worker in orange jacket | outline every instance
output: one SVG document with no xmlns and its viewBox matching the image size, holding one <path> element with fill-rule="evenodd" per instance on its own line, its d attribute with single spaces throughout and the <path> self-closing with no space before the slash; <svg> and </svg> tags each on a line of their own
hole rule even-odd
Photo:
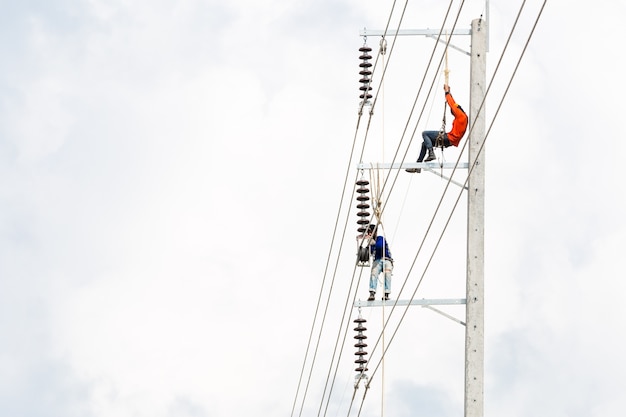
<svg viewBox="0 0 626 417">
<path fill-rule="evenodd" d="M 423 131 L 422 134 L 423 141 L 417 162 L 428 162 L 436 159 L 434 152 L 433 147 L 439 134 L 442 133 L 443 146 L 447 147 L 451 145 L 458 146 L 467 129 L 468 122 L 468 118 L 466 114 L 459 104 L 457 104 L 451 94 L 449 85 L 444 84 L 445 97 L 448 105 L 454 118 L 452 125 L 452 129 L 447 133 L 438 131 Z M 407 169 L 408 172 L 421 172 L 421 169 Z M 429 154 L 424 161 L 427 152 Z"/>
</svg>

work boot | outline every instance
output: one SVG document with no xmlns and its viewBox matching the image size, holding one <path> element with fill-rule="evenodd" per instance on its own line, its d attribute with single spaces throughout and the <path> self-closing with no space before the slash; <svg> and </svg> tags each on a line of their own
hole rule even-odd
<svg viewBox="0 0 626 417">
<path fill-rule="evenodd" d="M 370 295 L 369 296 L 368 301 L 374 301 L 375 297 L 375 293 L 374 291 L 370 291 Z"/>
<path fill-rule="evenodd" d="M 383 299 L 384 300 L 389 300 L 389 297 L 390 293 L 385 293 Z"/>
<path fill-rule="evenodd" d="M 409 173 L 421 173 L 421 168 L 408 168 L 404 170 Z M 419 163 L 423 161 L 418 160 L 417 162 Z"/>
<path fill-rule="evenodd" d="M 425 162 L 431 161 L 436 159 L 433 148 L 429 148 L 428 151 L 428 155 L 425 160 Z"/>
</svg>

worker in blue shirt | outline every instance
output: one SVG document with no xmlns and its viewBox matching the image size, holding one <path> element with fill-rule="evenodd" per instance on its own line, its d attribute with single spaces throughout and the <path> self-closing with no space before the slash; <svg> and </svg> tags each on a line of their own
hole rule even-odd
<svg viewBox="0 0 626 417">
<path fill-rule="evenodd" d="M 370 248 L 370 253 L 373 259 L 371 270 L 368 301 L 373 301 L 377 290 L 378 278 L 381 273 L 384 273 L 384 293 L 383 300 L 389 300 L 392 273 L 393 269 L 393 259 L 390 252 L 388 243 L 385 237 L 381 235 L 377 235 L 377 227 L 371 223 L 368 227 L 368 234 L 372 234 L 372 238 Z"/>
</svg>

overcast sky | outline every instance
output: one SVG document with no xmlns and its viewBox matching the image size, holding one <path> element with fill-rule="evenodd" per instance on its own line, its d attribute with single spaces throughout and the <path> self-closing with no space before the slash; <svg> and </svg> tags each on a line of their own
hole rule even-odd
<svg viewBox="0 0 626 417">
<path fill-rule="evenodd" d="M 325 300 L 331 278 L 335 282 L 317 360 L 304 404 L 300 390 L 295 414 L 317 415 L 354 268 L 356 213 L 353 195 L 342 196 L 347 171 L 349 193 L 357 171 L 349 156 L 357 127 L 359 48 L 365 41 L 377 55 L 379 38 L 358 36 L 361 29 L 385 29 L 393 1 L 317 0 L 218 1 L 209 0 L 0 0 L 0 417 L 210 417 L 290 415 L 321 289 Z M 625 270 L 626 228 L 623 160 L 626 149 L 619 113 L 624 89 L 622 56 L 626 5 L 616 1 L 576 2 L 549 0 L 488 138 L 486 147 L 485 264 L 485 416 L 609 417 L 623 415 L 626 338 Z M 412 306 L 373 382 L 360 415 L 453 417 L 463 414 L 464 327 L 439 314 Z M 435 42 L 425 37 L 398 38 L 375 112 L 363 161 L 389 163 L 410 119 L 405 145 L 416 128 L 406 160 L 416 160 L 422 129 L 439 129 L 443 107 L 442 78 L 431 68 L 416 112 L 424 108 L 422 119 L 409 116 Z M 396 262 L 392 299 L 406 281 L 408 298 L 423 273 L 432 243 L 409 269 L 446 182 L 433 175 L 400 173 L 383 217 Z M 464 298 L 466 196 L 462 197 L 416 298 Z M 543 1 L 529 0 L 488 99 L 486 121 L 490 124 Z M 492 77 L 522 1 L 490 1 L 490 44 L 486 78 Z M 328 408 L 329 415 L 346 415 L 354 376 L 352 323 Z M 402 29 L 440 28 L 448 2 L 424 0 L 409 2 Z M 469 108 L 469 59 L 457 50 L 449 51 L 450 82 L 456 101 Z M 465 29 L 485 11 L 484 0 L 464 3 L 456 27 Z M 337 216 L 340 234 L 349 241 L 325 273 Z M 372 347 L 386 310 L 364 308 Z M 361 272 L 356 289 L 358 299 L 367 297 L 367 269 Z M 446 217 L 459 190 L 452 187 L 444 204 Z M 469 51 L 469 37 L 458 36 L 450 43 Z M 463 306 L 440 308 L 463 321 Z M 454 163 L 462 149 L 447 148 L 444 157 Z M 404 2 L 398 2 L 391 26 L 397 25 Z M 362 118 L 357 137 L 362 141 L 367 117 Z M 355 319 L 359 311 L 349 308 L 347 320 Z"/>
</svg>

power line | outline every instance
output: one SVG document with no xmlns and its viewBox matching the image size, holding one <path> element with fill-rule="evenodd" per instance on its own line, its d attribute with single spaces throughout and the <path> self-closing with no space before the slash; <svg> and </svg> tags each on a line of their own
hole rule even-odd
<svg viewBox="0 0 626 417">
<path fill-rule="evenodd" d="M 359 115 L 357 121 L 349 161 L 344 179 L 344 184 L 343 188 L 332 237 L 322 281 L 310 334 L 297 388 L 295 393 L 291 416 L 293 417 L 300 390 L 313 337 L 314 330 L 316 325 L 322 300 L 322 296 L 326 282 L 328 271 L 336 237 L 338 228 L 340 214 L 343 208 L 343 204 L 347 187 L 347 183 L 352 164 L 356 141 L 361 119 L 362 111 L 359 111 Z M 315 349 L 311 363 L 309 374 L 303 396 L 299 415 L 303 414 L 302 413 L 312 374 L 313 369 L 319 346 L 329 303 L 327 299 Z M 395 0 L 387 21 L 387 26 L 389 26 L 395 5 Z M 329 293 L 329 300 L 332 293 L 332 287 L 334 282 L 336 270 L 336 266 L 333 276 Z M 347 223 L 347 219 L 344 225 L 344 237 Z M 354 185 L 351 193 L 354 194 Z M 375 62 L 378 63 L 378 55 Z M 365 102 L 363 99 L 362 107 Z M 361 159 L 363 153 L 361 151 Z"/>
<path fill-rule="evenodd" d="M 343 202 L 346 197 L 347 181 L 349 174 L 349 170 L 348 168 L 344 181 L 344 185 L 339 208 L 337 215 L 336 221 L 330 248 L 329 253 L 327 258 L 327 262 L 324 274 L 324 277 L 320 291 L 314 319 L 309 338 L 309 342 L 305 356 L 297 392 L 294 401 L 294 407 L 292 410 L 292 416 L 295 409 L 295 405 L 297 401 L 301 383 L 303 378 L 304 373 L 314 331 L 317 318 L 320 308 L 322 297 L 323 291 L 325 286 L 326 280 L 331 258 L 331 254 L 333 253 L 334 243 L 337 236 L 337 233 L 340 215 L 344 207 Z M 324 316 L 321 323 L 319 332 L 318 339 L 315 350 L 315 354 L 312 361 L 310 373 L 307 382 L 307 386 L 305 390 L 304 396 L 302 400 L 302 406 L 303 408 L 306 398 L 306 394 L 308 390 L 313 368 L 314 367 L 318 349 L 320 343 L 324 325 L 326 319 L 326 315 L 328 311 L 328 307 L 332 293 L 333 284 L 336 277 L 337 269 L 343 245 L 345 239 L 345 235 L 347 226 L 347 217 L 344 226 L 344 230 L 339 248 L 339 253 L 335 264 L 335 268 L 333 274 L 333 279 L 331 285 L 328 298 L 326 302 L 326 307 L 324 312 Z M 350 162 L 349 166 L 351 166 L 353 157 L 359 128 L 361 120 L 361 114 L 359 114 L 355 134 L 353 139 L 353 143 L 352 150 L 350 156 Z M 333 388 L 337 370 L 340 362 L 341 354 L 339 354 L 339 358 L 337 359 L 335 371 L 335 375 L 332 379 L 333 382 L 330 388 L 326 404 L 326 408 L 324 414 L 325 415 L 328 408 L 329 403 Z M 330 371 L 334 362 L 336 351 L 337 353 L 337 347 L 339 343 L 340 336 L 338 333 L 337 339 L 335 343 L 335 352 L 329 368 L 329 373 L 327 377 L 326 384 L 324 390 L 325 393 L 330 379 Z M 374 373 L 375 373 L 382 360 L 382 358 L 387 350 L 393 339 L 401 323 L 401 321 L 397 326 L 389 343 L 383 352 L 383 353 Z M 347 299 L 349 299 L 353 287 L 356 270 L 356 266 L 354 271 L 353 269 L 353 274 Z M 413 294 L 412 299 L 414 296 L 421 283 L 428 268 L 428 265 L 427 265 Z M 364 146 L 367 138 L 367 134 L 369 130 L 369 125 L 371 121 L 373 112 L 370 112 L 370 117 L 368 121 L 368 128 L 365 135 L 364 142 Z M 415 261 L 421 252 L 424 241 L 423 240 L 414 259 L 413 265 Z M 386 73 L 386 69 L 389 64 L 389 60 L 384 67 L 383 77 L 382 75 L 381 80 L 381 85 Z M 383 328 L 383 332 L 389 321 L 395 308 L 395 303 L 392 311 Z M 397 176 L 397 173 L 395 178 L 391 185 L 389 196 L 392 193 Z M 421 91 L 425 78 L 423 78 L 421 87 L 416 98 L 416 102 Z M 404 287 L 407 281 L 411 271 L 410 270 L 405 279 L 402 289 Z M 435 247 L 428 263 L 429 265 L 432 257 L 437 249 L 437 247 Z M 449 180 L 442 196 L 442 200 L 446 192 L 449 184 Z M 441 201 L 437 208 L 433 216 L 433 220 L 437 214 Z M 346 310 L 344 307 L 344 315 L 342 319 L 342 324 L 341 328 L 345 319 L 345 314 Z M 395 160 L 397 155 L 400 148 L 400 144 L 393 159 Z M 448 218 L 448 223 L 454 211 L 454 207 Z M 320 406 L 320 412 L 323 405 L 324 399 L 322 399 Z M 515 74 L 510 77 L 509 86 L 512 81 Z M 347 326 L 344 335 L 343 340 L 345 344 L 345 336 L 347 333 Z M 457 204 L 462 194 L 462 190 L 457 199 Z M 445 231 L 445 227 L 440 236 L 439 242 Z M 432 54 L 429 63 L 429 67 L 430 67 L 432 60 L 433 55 Z M 506 47 L 501 56 L 500 61 L 501 61 L 504 55 Z M 410 115 L 407 121 L 407 127 L 411 118 L 411 117 Z M 378 97 L 378 93 L 380 90 L 380 86 L 379 86 L 376 97 Z M 364 147 L 362 148 L 361 155 L 362 160 L 363 151 Z M 492 126 L 495 121 L 495 116 L 491 125 Z M 421 113 L 418 119 L 418 124 L 421 117 Z M 408 147 L 406 153 L 405 151 L 404 158 L 408 152 Z M 531 33 L 528 39 L 527 44 L 530 40 Z M 496 70 L 493 77 L 497 74 L 497 68 Z M 352 194 L 354 194 L 354 185 L 353 187 Z M 538 16 L 535 25 L 540 17 Z M 404 313 L 403 318 L 406 313 L 406 308 Z M 356 291 L 355 294 L 353 298 L 356 298 Z M 413 115 L 413 109 L 410 114 Z M 433 87 L 431 83 L 431 91 Z M 302 409 L 301 407 L 300 413 L 302 413 Z M 462 148 L 463 149 L 465 148 L 466 144 Z M 416 134 L 414 130 L 413 135 Z M 342 347 L 341 352 L 343 349 L 343 342 Z M 457 21 L 458 19 L 458 13 L 457 15 Z M 493 78 L 492 78 L 491 82 L 493 82 Z M 404 132 L 402 138 L 404 138 Z M 512 30 L 511 34 L 514 32 Z M 500 106 L 502 104 L 501 100 Z M 415 102 L 413 107 L 415 107 Z M 498 111 L 500 108 L 498 106 Z M 422 108 L 422 113 L 424 111 Z M 361 403 L 362 408 L 363 403 Z M 376 98 L 374 102 L 376 102 Z M 413 137 L 412 135 L 411 141 Z M 521 62 L 521 55 L 520 60 Z M 417 123 L 416 128 L 417 130 Z M 406 133 L 406 126 L 405 131 Z M 458 166 L 458 159 L 457 164 Z M 545 6 L 545 0 L 544 3 Z M 543 11 L 543 5 L 542 8 Z M 521 8 L 520 11 L 521 14 Z M 434 55 L 434 49 L 433 52 Z M 441 66 L 441 60 L 440 63 Z M 519 61 L 518 64 L 519 67 Z M 508 92 L 508 86 L 507 89 Z M 482 104 L 481 107 L 482 110 Z M 484 140 L 483 143 L 484 146 Z M 460 155 L 459 158 L 460 161 Z M 456 208 L 456 202 L 455 205 Z M 430 231 L 430 225 L 429 228 Z M 379 338 L 380 341 L 380 335 Z"/>
<path fill-rule="evenodd" d="M 487 139 L 489 131 L 495 122 L 497 116 L 505 98 L 509 88 L 515 76 L 522 59 L 525 51 L 530 41 L 540 17 L 547 0 L 545 0 L 535 20 L 532 31 L 528 36 L 526 43 L 523 50 L 518 59 L 518 61 L 514 71 L 511 75 L 506 89 L 501 99 L 495 116 L 490 125 L 490 127 L 485 137 L 482 142 L 478 152 L 482 152 L 482 150 Z M 416 292 L 420 285 L 429 266 L 438 247 L 440 242 L 453 214 L 456 207 L 461 197 L 463 192 L 460 191 L 455 202 L 454 206 L 449 215 L 444 228 L 441 234 L 424 270 L 416 288 L 412 295 L 411 300 L 413 300 Z M 376 372 L 387 350 L 391 344 L 405 316 L 409 306 L 408 305 L 405 309 L 403 314 L 392 335 L 392 338 L 387 345 L 376 367 L 372 373 L 370 377 L 370 382 Z M 514 31 L 520 16 L 524 7 L 525 0 L 519 11 L 518 16 L 509 36 L 509 39 L 501 55 L 499 63 L 503 58 L 507 48 L 509 42 Z M 385 325 L 381 331 L 381 333 L 384 332 L 386 326 L 389 322 L 395 308 L 395 303 Z M 496 76 L 499 64 L 489 84 L 488 92 Z M 482 102 L 479 111 L 482 111 L 485 99 L 486 100 L 487 94 Z M 475 165 L 471 165 L 470 169 L 474 169 Z M 407 279 L 410 274 L 410 271 L 407 275 Z M 363 400 L 364 402 L 365 396 L 364 394 Z M 419 250 L 416 259 L 419 254 Z M 446 188 L 447 191 L 448 184 Z M 433 219 L 436 214 L 433 216 Z M 469 174 L 468 177 L 469 180 Z M 421 251 L 421 245 L 420 248 Z"/>
</svg>

